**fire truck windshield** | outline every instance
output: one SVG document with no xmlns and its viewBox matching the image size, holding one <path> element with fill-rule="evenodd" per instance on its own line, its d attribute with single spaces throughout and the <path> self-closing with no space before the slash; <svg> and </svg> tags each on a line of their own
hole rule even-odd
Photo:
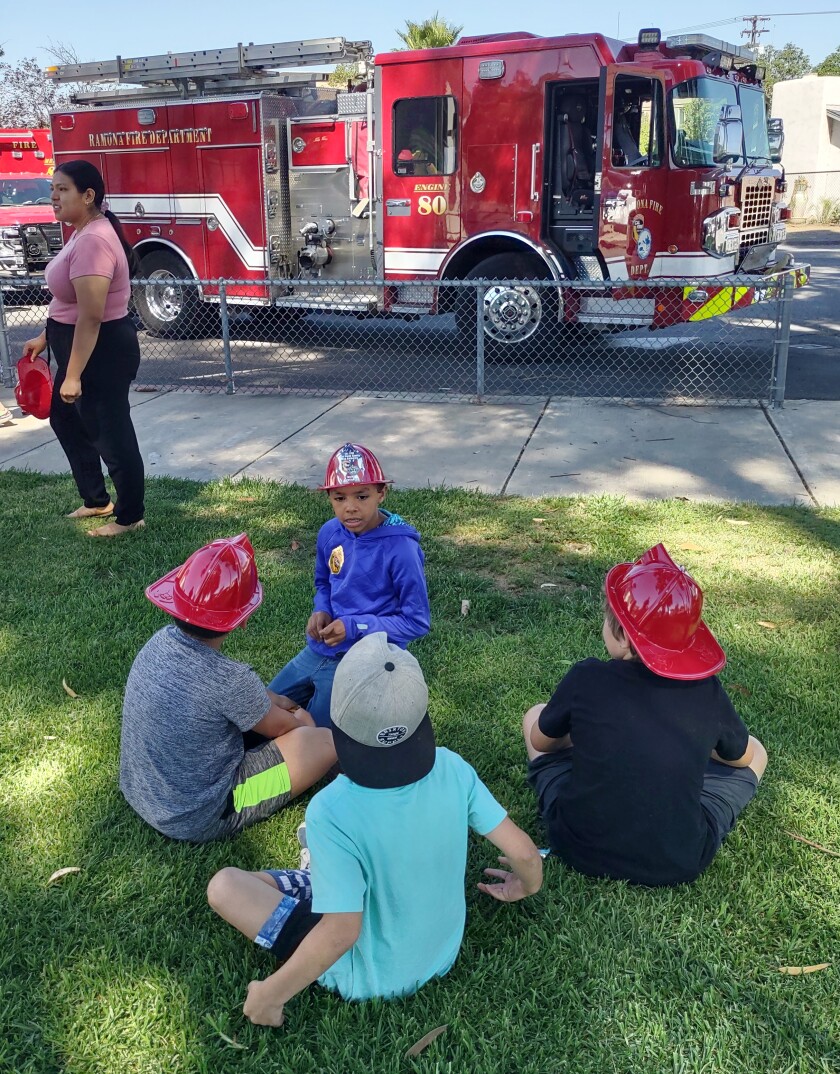
<svg viewBox="0 0 840 1074">
<path fill-rule="evenodd" d="M 739 96 L 742 113 L 746 156 L 749 162 L 771 162 L 764 92 L 758 87 L 739 85 Z"/>
<path fill-rule="evenodd" d="M 738 165 L 760 162 L 770 163 L 765 103 L 763 91 L 759 87 L 733 83 L 707 77 L 699 77 L 680 84 L 672 89 L 669 96 L 672 121 L 671 141 L 674 159 L 677 165 L 683 167 L 714 166 L 714 132 L 724 106 L 740 106 L 744 135 L 744 144 L 741 157 L 731 162 Z"/>
<path fill-rule="evenodd" d="M 0 206 L 47 205 L 51 200 L 51 184 L 49 179 L 44 178 L 26 179 L 7 178 L 0 180 Z"/>
</svg>

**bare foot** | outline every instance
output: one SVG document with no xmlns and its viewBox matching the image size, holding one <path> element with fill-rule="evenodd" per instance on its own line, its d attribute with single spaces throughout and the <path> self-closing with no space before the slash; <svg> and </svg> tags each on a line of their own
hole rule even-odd
<svg viewBox="0 0 840 1074">
<path fill-rule="evenodd" d="M 88 537 L 101 537 L 106 538 L 117 537 L 130 532 L 139 530 L 145 527 L 145 523 L 142 519 L 136 522 L 128 525 L 121 525 L 116 522 L 112 522 L 88 532 Z"/>
<path fill-rule="evenodd" d="M 66 517 L 72 519 L 82 519 L 90 517 L 103 517 L 113 514 L 114 508 L 113 503 L 109 502 L 106 506 L 100 507 L 90 507 L 82 506 L 67 514 Z"/>
</svg>

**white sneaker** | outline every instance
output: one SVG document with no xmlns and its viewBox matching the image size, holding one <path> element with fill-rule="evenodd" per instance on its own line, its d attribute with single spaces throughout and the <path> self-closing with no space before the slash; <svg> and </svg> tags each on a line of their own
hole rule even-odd
<svg viewBox="0 0 840 1074">
<path fill-rule="evenodd" d="M 308 871 L 311 867 L 311 863 L 310 852 L 307 845 L 306 830 L 305 822 L 298 826 L 297 831 L 297 837 L 299 845 L 301 849 L 300 854 L 300 860 L 299 869 Z"/>
</svg>

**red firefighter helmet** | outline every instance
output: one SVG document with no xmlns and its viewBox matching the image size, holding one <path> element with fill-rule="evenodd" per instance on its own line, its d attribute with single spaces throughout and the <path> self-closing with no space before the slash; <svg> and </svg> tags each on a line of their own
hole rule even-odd
<svg viewBox="0 0 840 1074">
<path fill-rule="evenodd" d="M 38 357 L 33 360 L 28 357 L 23 357 L 17 362 L 18 383 L 15 389 L 15 396 L 22 412 L 43 420 L 49 418 L 50 412 L 53 384 L 48 365 L 43 359 Z"/>
<path fill-rule="evenodd" d="M 330 490 L 354 485 L 381 484 L 391 484 L 390 479 L 386 479 L 374 453 L 362 445 L 346 443 L 333 454 L 328 463 L 324 483 L 319 490 Z"/>
<path fill-rule="evenodd" d="M 222 632 L 230 631 L 243 623 L 262 602 L 263 591 L 258 579 L 253 550 L 246 533 L 234 537 L 215 540 L 194 552 L 183 564 L 149 586 L 145 592 L 149 600 L 170 615 L 193 625 Z"/>
<path fill-rule="evenodd" d="M 610 607 L 643 663 L 653 672 L 666 678 L 685 680 L 698 680 L 712 676 L 722 669 L 726 660 L 722 649 L 702 619 L 703 595 L 699 586 L 684 570 L 675 564 L 662 544 L 657 544 L 634 563 L 619 563 L 608 572 L 605 582 L 605 592 Z"/>
</svg>

